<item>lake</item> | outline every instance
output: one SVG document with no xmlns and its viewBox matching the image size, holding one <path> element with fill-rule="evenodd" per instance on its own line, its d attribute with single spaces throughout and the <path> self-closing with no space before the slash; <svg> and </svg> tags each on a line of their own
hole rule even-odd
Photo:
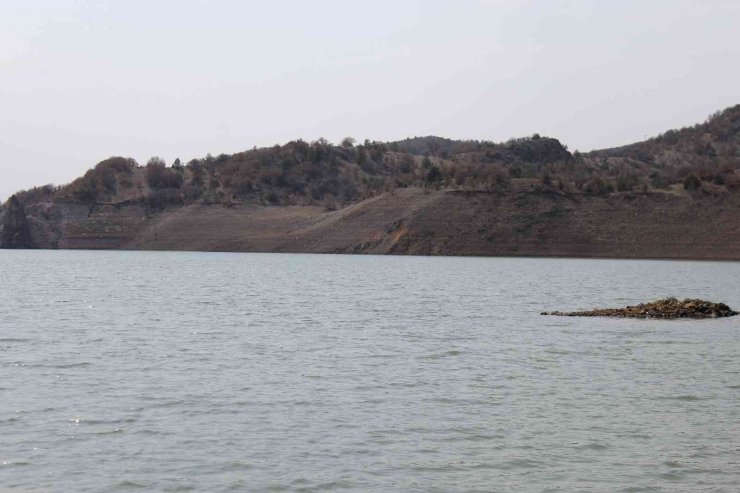
<svg viewBox="0 0 740 493">
<path fill-rule="evenodd" d="M 740 263 L 564 259 L 404 257 L 162 252 L 0 251 L 0 491 L 59 492 L 138 491 L 451 491 L 740 492 L 740 318 L 688 321 L 543 317 L 542 310 L 571 310 L 632 304 L 668 296 L 699 297 L 740 307 Z"/>
</svg>

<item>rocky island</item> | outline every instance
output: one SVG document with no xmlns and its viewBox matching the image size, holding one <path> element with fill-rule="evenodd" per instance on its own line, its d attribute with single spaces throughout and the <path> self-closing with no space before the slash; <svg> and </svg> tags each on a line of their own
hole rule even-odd
<svg viewBox="0 0 740 493">
<path fill-rule="evenodd" d="M 739 314 L 724 303 L 715 303 L 698 299 L 688 299 L 680 300 L 672 297 L 647 303 L 621 308 L 604 308 L 587 311 L 565 312 L 556 311 L 550 312 L 543 312 L 542 315 L 584 317 L 611 317 L 634 318 L 656 318 L 665 319 L 694 318 L 698 319 L 707 318 L 732 317 Z"/>
</svg>

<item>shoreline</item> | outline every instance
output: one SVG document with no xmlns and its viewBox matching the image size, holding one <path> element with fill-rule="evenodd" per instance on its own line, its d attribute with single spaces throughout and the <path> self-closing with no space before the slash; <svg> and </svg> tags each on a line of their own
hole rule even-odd
<svg viewBox="0 0 740 493">
<path fill-rule="evenodd" d="M 553 255 L 498 255 L 434 254 L 425 255 L 421 254 L 398 253 L 346 252 L 277 251 L 245 250 L 223 250 L 215 249 L 209 250 L 191 249 L 103 248 L 0 248 L 0 251 L 58 251 L 73 252 L 77 251 L 86 252 L 109 252 L 113 251 L 124 252 L 169 253 L 201 253 L 256 254 L 301 255 L 383 257 L 441 258 L 448 258 L 515 259 L 589 260 L 640 261 L 657 261 L 672 262 L 679 261 L 712 263 L 740 263 L 740 258 L 681 257 L 654 257 L 650 256 L 640 257 L 600 256 L 596 255 L 588 256 Z"/>
</svg>

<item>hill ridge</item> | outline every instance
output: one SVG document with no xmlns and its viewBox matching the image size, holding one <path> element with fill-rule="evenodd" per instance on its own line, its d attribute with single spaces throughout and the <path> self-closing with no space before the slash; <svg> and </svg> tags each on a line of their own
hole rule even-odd
<svg viewBox="0 0 740 493">
<path fill-rule="evenodd" d="M 737 219 L 732 215 L 740 190 L 740 104 L 716 113 L 701 124 L 667 132 L 641 142 L 587 153 L 571 152 L 559 140 L 537 134 L 500 143 L 426 136 L 391 142 L 356 142 L 348 137 L 336 146 L 323 139 L 312 142 L 298 140 L 275 146 L 169 164 L 155 157 L 143 166 L 126 157 L 107 158 L 69 185 L 40 187 L 17 193 L 0 208 L 0 248 L 146 248 L 375 253 L 577 255 L 680 256 L 706 258 L 740 258 L 740 250 L 717 242 L 716 217 L 726 221 L 724 236 L 736 229 Z M 676 224 L 662 233 L 676 245 L 655 238 L 654 247 L 627 239 L 646 232 L 644 222 L 661 225 L 663 216 Z M 591 241 L 614 226 L 606 221 L 622 223 L 623 238 L 612 238 L 612 246 Z M 706 237 L 705 241 L 688 242 L 687 231 Z M 201 230 L 178 221 L 204 221 Z M 552 247 L 566 237 L 567 248 Z M 623 214 L 637 214 L 638 223 Z"/>
</svg>

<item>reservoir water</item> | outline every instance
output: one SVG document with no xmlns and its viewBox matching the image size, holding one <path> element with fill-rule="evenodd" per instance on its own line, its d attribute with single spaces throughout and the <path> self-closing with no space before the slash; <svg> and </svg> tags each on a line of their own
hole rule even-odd
<svg viewBox="0 0 740 493">
<path fill-rule="evenodd" d="M 159 491 L 309 491 L 740 492 L 740 318 L 697 321 L 669 321 L 542 317 L 542 310 L 571 310 L 638 303 L 668 296 L 699 297 L 740 307 L 740 263 L 563 259 L 398 257 L 156 252 L 0 251 L 0 491 L 42 492 Z"/>
</svg>

